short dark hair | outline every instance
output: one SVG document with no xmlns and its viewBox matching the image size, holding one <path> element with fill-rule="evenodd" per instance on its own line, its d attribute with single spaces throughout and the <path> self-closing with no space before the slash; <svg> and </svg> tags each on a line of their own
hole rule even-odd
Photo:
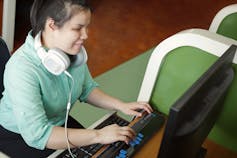
<svg viewBox="0 0 237 158">
<path fill-rule="evenodd" d="M 58 27 L 62 27 L 66 21 L 70 20 L 70 19 L 73 15 L 75 10 L 72 6 L 76 5 L 77 6 L 82 10 L 91 10 L 89 6 L 86 2 L 86 0 L 34 0 L 34 2 L 32 6 L 30 14 L 30 18 L 32 30 L 32 35 L 34 36 L 40 31 L 44 30 L 45 25 L 47 18 L 52 18 L 55 22 L 55 23 Z"/>
</svg>

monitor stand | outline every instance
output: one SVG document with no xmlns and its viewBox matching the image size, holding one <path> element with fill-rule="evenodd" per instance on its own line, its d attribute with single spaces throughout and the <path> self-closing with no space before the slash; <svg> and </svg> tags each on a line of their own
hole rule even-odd
<svg viewBox="0 0 237 158">
<path fill-rule="evenodd" d="M 205 158 L 207 151 L 208 150 L 202 147 L 201 148 L 196 157 L 197 158 Z"/>
</svg>

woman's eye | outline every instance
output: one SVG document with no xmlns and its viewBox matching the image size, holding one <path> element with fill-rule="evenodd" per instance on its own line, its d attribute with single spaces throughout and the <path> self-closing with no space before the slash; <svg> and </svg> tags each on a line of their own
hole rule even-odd
<svg viewBox="0 0 237 158">
<path fill-rule="evenodd" d="M 81 26 L 80 28 L 75 28 L 72 30 L 80 31 L 81 30 Z"/>
</svg>

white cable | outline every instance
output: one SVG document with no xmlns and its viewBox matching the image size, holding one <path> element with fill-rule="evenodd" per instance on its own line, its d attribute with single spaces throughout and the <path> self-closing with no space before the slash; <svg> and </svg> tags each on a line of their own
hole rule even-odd
<svg viewBox="0 0 237 158">
<path fill-rule="evenodd" d="M 67 127 L 68 117 L 71 106 L 71 100 L 72 92 L 74 85 L 74 80 L 70 73 L 68 71 L 64 71 L 64 72 L 72 81 L 72 83 L 70 89 L 69 95 L 68 97 L 67 108 L 65 120 L 65 127 L 64 125 L 65 134 L 67 145 L 67 147 L 68 151 L 72 158 L 75 158 L 71 151 L 70 146 L 69 140 L 68 137 L 68 132 Z"/>
</svg>

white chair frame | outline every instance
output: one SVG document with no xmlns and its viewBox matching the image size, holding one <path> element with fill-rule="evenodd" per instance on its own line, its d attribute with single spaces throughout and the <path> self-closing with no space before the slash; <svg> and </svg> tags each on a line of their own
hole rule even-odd
<svg viewBox="0 0 237 158">
<path fill-rule="evenodd" d="M 233 4 L 228 6 L 227 6 L 222 9 L 217 13 L 213 19 L 213 20 L 209 28 L 209 31 L 213 32 L 217 32 L 218 29 L 221 23 L 224 19 L 226 17 L 229 15 L 237 12 L 237 4 Z"/>
<path fill-rule="evenodd" d="M 143 81 L 140 90 L 137 100 L 138 101 L 140 101 L 149 102 L 155 82 L 159 72 L 160 67 L 162 63 L 162 61 L 169 52 L 176 48 L 184 46 L 189 46 L 196 47 L 200 49 L 210 53 L 217 56 L 220 56 L 233 44 L 237 45 L 237 41 L 234 40 L 215 33 L 213 33 L 207 30 L 199 29 L 190 29 L 178 33 L 166 39 L 159 44 L 154 50 L 151 55 L 145 72 Z M 235 55 L 233 62 L 233 63 L 237 64 L 237 55 Z"/>
</svg>

